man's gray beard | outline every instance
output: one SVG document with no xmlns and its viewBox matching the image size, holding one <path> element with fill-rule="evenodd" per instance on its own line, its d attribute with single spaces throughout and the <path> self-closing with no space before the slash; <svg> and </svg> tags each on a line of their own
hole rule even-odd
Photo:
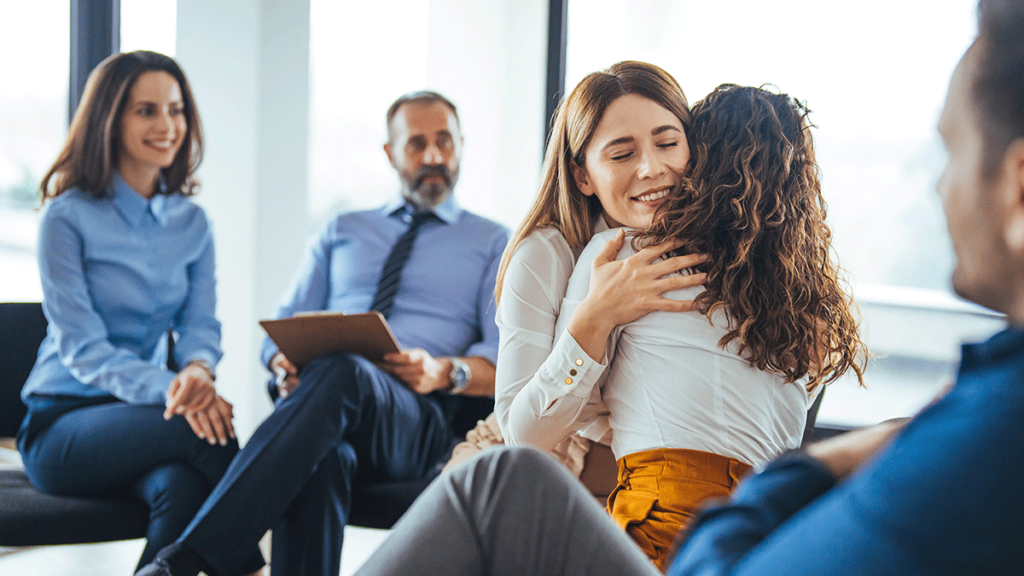
<svg viewBox="0 0 1024 576">
<path fill-rule="evenodd" d="M 406 199 L 418 208 L 425 210 L 432 209 L 444 201 L 451 193 L 452 189 L 446 185 L 441 183 L 425 183 L 418 188 L 409 192 Z"/>
</svg>

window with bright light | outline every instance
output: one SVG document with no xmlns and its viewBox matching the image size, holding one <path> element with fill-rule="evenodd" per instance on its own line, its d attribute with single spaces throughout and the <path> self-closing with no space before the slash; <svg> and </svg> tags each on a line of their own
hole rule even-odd
<svg viewBox="0 0 1024 576">
<path fill-rule="evenodd" d="M 35 254 L 39 213 L 38 186 L 43 175 L 57 157 L 67 135 L 70 49 L 70 0 L 39 0 L 31 2 L 5 3 L 0 7 L 0 52 L 18 56 L 0 59 L 0 77 L 8 80 L 0 84 L 0 278 L 0 301 L 39 301 L 42 297 Z M 121 0 L 121 45 L 123 50 L 147 49 L 174 55 L 176 1 L 172 0 Z"/>
<path fill-rule="evenodd" d="M 914 412 L 951 379 L 962 340 L 980 337 L 999 327 L 1002 320 L 958 301 L 950 294 L 949 281 L 953 257 L 935 184 L 944 163 L 944 150 L 935 128 L 951 73 L 975 34 L 975 0 L 953 0 L 937 3 L 915 0 L 865 0 L 854 4 L 801 0 L 699 2 L 694 0 L 570 0 L 568 18 L 567 86 L 572 87 L 587 74 L 628 58 L 657 64 L 677 78 L 692 104 L 721 83 L 753 85 L 771 84 L 808 104 L 815 129 L 816 148 L 838 259 L 847 270 L 865 317 L 864 333 L 878 358 L 869 365 L 866 394 L 845 382 L 830 391 L 822 409 L 822 419 L 851 426 Z"/>
<path fill-rule="evenodd" d="M 946 290 L 953 259 L 934 185 L 945 159 L 935 127 L 952 70 L 975 34 L 975 0 L 953 0 L 938 4 L 917 0 L 867 0 L 855 3 L 836 3 L 807 0 L 700 2 L 689 0 L 574 0 L 569 2 L 567 83 L 570 87 L 585 75 L 624 58 L 654 62 L 675 76 L 693 103 L 723 82 L 750 85 L 771 84 L 809 104 L 815 125 L 816 148 L 840 260 L 858 282 Z"/>
<path fill-rule="evenodd" d="M 393 100 L 407 92 L 429 88 L 445 95 L 457 106 L 465 142 L 456 197 L 463 207 L 511 226 L 517 224 L 535 194 L 541 159 L 544 121 L 543 99 L 547 29 L 547 1 L 525 0 L 518 2 L 479 2 L 475 0 L 408 0 L 398 3 L 340 3 L 327 0 L 311 1 L 310 57 L 311 67 L 309 212 L 311 225 L 317 226 L 338 211 L 381 206 L 399 192 L 398 180 L 382 149 L 386 139 L 385 112 Z"/>
<path fill-rule="evenodd" d="M 177 0 L 119 0 L 120 8 L 120 51 L 125 52 L 139 50 L 148 50 L 162 53 L 171 57 L 175 56 L 176 20 Z"/>
<path fill-rule="evenodd" d="M 38 184 L 58 154 L 66 136 L 69 82 L 69 0 L 41 0 L 32 2 L 10 2 L 0 5 L 0 52 L 6 55 L 0 62 L 0 129 L 0 279 L 0 301 L 38 301 L 42 297 L 35 256 L 38 220 Z"/>
</svg>

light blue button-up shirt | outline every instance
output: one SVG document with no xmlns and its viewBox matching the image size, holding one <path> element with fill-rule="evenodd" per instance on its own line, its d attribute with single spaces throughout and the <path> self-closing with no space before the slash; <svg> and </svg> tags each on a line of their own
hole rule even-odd
<svg viewBox="0 0 1024 576">
<path fill-rule="evenodd" d="M 219 323 L 215 318 L 214 248 L 210 225 L 203 210 L 181 195 L 156 195 L 149 201 L 135 192 L 116 174 L 108 196 L 98 199 L 75 188 L 50 201 L 40 222 L 38 257 L 48 330 L 22 395 L 113 396 L 130 403 L 163 404 L 168 386 L 175 374 L 166 368 L 167 350 L 166 333 L 170 327 L 178 333 L 174 359 L 182 366 L 193 360 L 204 360 L 214 367 L 221 357 Z"/>
<path fill-rule="evenodd" d="M 499 333 L 495 323 L 494 289 L 500 258 L 509 238 L 509 231 L 501 225 L 461 209 L 452 196 L 433 210 L 438 219 L 425 222 L 419 231 L 409 259 L 402 272 L 401 281 L 388 322 L 402 348 L 422 348 L 433 356 L 479 356 L 496 362 Z M 276 317 L 285 318 L 300 312 L 327 310 L 356 313 L 369 311 L 385 260 L 396 241 L 408 228 L 411 216 L 403 200 L 399 197 L 381 209 L 344 213 L 333 219 L 311 243 L 290 287 L 283 296 Z M 278 350 L 269 337 L 264 344 L 261 357 L 265 367 Z"/>
</svg>

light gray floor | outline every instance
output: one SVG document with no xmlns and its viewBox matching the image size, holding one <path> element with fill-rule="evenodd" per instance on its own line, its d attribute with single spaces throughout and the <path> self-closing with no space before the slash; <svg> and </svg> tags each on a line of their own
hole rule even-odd
<svg viewBox="0 0 1024 576">
<path fill-rule="evenodd" d="M 0 547 L 0 574 L 11 576 L 17 575 L 34 576 L 131 576 L 144 543 L 143 539 L 112 543 L 13 549 Z M 346 527 L 340 576 L 349 576 L 355 572 L 386 538 L 388 531 L 353 527 Z"/>
</svg>

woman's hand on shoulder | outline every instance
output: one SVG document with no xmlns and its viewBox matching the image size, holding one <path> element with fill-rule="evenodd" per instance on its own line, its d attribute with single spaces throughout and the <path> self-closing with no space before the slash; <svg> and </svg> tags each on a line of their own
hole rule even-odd
<svg viewBox="0 0 1024 576">
<path fill-rule="evenodd" d="M 624 230 L 620 232 L 608 242 L 593 261 L 589 291 L 583 303 L 589 303 L 593 313 L 600 314 L 615 326 L 631 322 L 655 310 L 682 312 L 692 311 L 695 307 L 692 300 L 680 301 L 666 298 L 662 295 L 670 291 L 703 285 L 707 276 L 703 273 L 684 275 L 675 273 L 706 261 L 706 255 L 696 254 L 663 258 L 666 253 L 678 247 L 678 242 L 645 247 L 635 254 L 621 260 L 615 258 L 625 242 Z"/>
<path fill-rule="evenodd" d="M 594 359 L 603 357 L 605 343 L 613 328 L 631 322 L 653 311 L 687 312 L 696 309 L 693 300 L 681 301 L 663 297 L 666 292 L 703 285 L 707 276 L 703 273 L 684 275 L 674 273 L 706 261 L 706 255 L 696 254 L 663 258 L 666 253 L 679 247 L 675 242 L 646 247 L 628 258 L 617 260 L 616 256 L 626 240 L 624 230 L 620 230 L 602 249 L 592 262 L 592 272 L 587 296 L 576 310 L 569 324 L 569 331 L 584 350 Z"/>
</svg>

